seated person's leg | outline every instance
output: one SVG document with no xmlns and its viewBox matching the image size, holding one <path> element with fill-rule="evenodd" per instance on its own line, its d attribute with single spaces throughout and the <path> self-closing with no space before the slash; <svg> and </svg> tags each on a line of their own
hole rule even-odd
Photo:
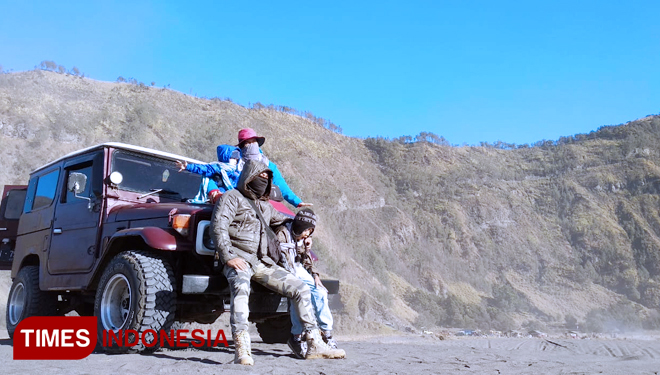
<svg viewBox="0 0 660 375">
<path fill-rule="evenodd" d="M 267 267 L 261 264 L 254 267 L 254 280 L 274 291 L 275 291 L 291 299 L 294 304 L 305 331 L 305 340 L 307 344 L 307 350 L 305 354 L 305 359 L 328 358 L 345 358 L 345 352 L 340 349 L 334 349 L 325 344 L 317 325 L 316 320 L 311 301 L 311 295 L 309 287 L 301 280 L 281 267 L 277 266 Z"/>
<path fill-rule="evenodd" d="M 248 331 L 249 323 L 248 321 L 249 311 L 250 280 L 253 274 L 252 267 L 245 270 L 238 270 L 225 265 L 223 272 L 229 283 L 231 296 L 230 321 L 232 329 L 232 336 L 235 348 L 234 353 L 235 354 L 234 363 L 245 365 L 253 365 L 254 361 L 251 355 L 251 339 Z"/>
<path fill-rule="evenodd" d="M 327 305 L 327 291 L 323 288 L 317 288 L 312 276 L 301 264 L 295 264 L 295 275 L 309 286 L 312 297 L 312 302 L 317 320 L 320 329 L 327 331 L 332 329 L 332 317 L 328 306 Z M 323 327 L 321 323 L 325 323 Z"/>
<path fill-rule="evenodd" d="M 337 346 L 336 341 L 332 338 L 333 318 L 329 306 L 327 290 L 324 288 L 317 287 L 311 274 L 301 266 L 296 266 L 296 275 L 307 283 L 310 287 L 315 315 L 317 319 L 317 323 L 323 334 L 324 339 L 331 347 L 336 348 Z"/>
<path fill-rule="evenodd" d="M 291 333 L 294 335 L 300 335 L 303 331 L 303 327 L 293 301 L 290 301 L 290 311 L 292 326 Z M 309 274 L 300 264 L 296 264 L 294 269 L 296 277 L 304 281 L 310 288 L 310 290 L 315 287 L 313 278 Z M 312 296 L 312 303 L 314 303 L 314 300 Z M 315 311 L 317 306 L 314 306 Z M 313 297 L 313 291 L 312 294 Z"/>
<path fill-rule="evenodd" d="M 291 333 L 294 335 L 299 335 L 303 333 L 303 327 L 293 301 L 289 300 L 289 305 L 291 322 L 292 324 Z"/>
<path fill-rule="evenodd" d="M 302 281 L 281 267 L 277 266 L 267 267 L 261 264 L 254 267 L 254 280 L 272 290 L 289 298 L 297 311 L 301 322 L 305 330 L 318 329 L 311 300 L 311 295 L 309 287 Z"/>
<path fill-rule="evenodd" d="M 253 274 L 251 267 L 243 271 L 225 266 L 223 272 L 229 283 L 230 291 L 231 295 L 230 320 L 233 334 L 242 331 L 247 331 L 249 327 L 248 317 L 249 313 L 250 280 Z"/>
<path fill-rule="evenodd" d="M 314 306 L 318 324 L 320 329 L 324 331 L 332 331 L 333 327 L 333 318 L 331 314 L 329 306 L 327 290 L 323 288 L 318 288 L 316 287 L 311 290 L 312 296 L 312 301 Z"/>
</svg>

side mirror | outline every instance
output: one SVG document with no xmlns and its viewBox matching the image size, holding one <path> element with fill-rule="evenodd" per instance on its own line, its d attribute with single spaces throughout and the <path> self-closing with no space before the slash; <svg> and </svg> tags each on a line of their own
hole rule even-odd
<svg viewBox="0 0 660 375">
<path fill-rule="evenodd" d="M 88 201 L 88 209 L 92 210 L 93 206 L 91 198 L 78 195 L 86 190 L 87 177 L 86 175 L 78 172 L 71 172 L 69 175 L 67 186 L 68 191 L 73 192 L 75 197 L 79 199 L 83 199 Z"/>
<path fill-rule="evenodd" d="M 87 176 L 84 174 L 76 172 L 72 172 L 69 176 L 67 187 L 68 191 L 73 192 L 76 196 L 86 190 Z"/>
<path fill-rule="evenodd" d="M 115 171 L 111 173 L 109 177 L 109 180 L 111 184 L 117 185 L 121 184 L 123 180 L 123 176 L 120 172 L 116 171 Z"/>
</svg>

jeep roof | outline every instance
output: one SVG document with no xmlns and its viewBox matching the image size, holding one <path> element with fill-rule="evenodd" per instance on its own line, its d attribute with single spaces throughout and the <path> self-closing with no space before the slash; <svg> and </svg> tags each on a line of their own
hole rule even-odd
<svg viewBox="0 0 660 375">
<path fill-rule="evenodd" d="M 205 164 L 207 163 L 205 162 L 179 155 L 148 148 L 137 146 L 116 142 L 108 142 L 100 144 L 83 149 L 75 151 L 39 167 L 30 172 L 33 173 L 55 164 L 61 161 L 90 151 L 98 148 L 109 147 L 151 154 L 174 160 L 184 160 L 190 163 Z"/>
</svg>

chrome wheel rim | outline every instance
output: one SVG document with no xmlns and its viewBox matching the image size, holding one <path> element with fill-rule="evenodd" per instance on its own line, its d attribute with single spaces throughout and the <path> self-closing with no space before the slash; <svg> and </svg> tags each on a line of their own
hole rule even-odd
<svg viewBox="0 0 660 375">
<path fill-rule="evenodd" d="M 11 295 L 8 306 L 8 315 L 9 321 L 11 325 L 17 325 L 19 322 L 22 314 L 25 307 L 25 287 L 23 283 L 19 282 L 15 287 Z"/>
<path fill-rule="evenodd" d="M 111 330 L 116 331 L 123 327 L 128 318 L 131 305 L 131 290 L 129 280 L 122 274 L 117 274 L 112 276 L 106 285 L 101 299 L 100 314 L 101 322 L 105 330 Z"/>
</svg>

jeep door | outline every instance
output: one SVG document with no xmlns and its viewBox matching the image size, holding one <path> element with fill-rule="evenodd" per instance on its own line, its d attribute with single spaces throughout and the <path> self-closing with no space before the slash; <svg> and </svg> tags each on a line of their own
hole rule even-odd
<svg viewBox="0 0 660 375">
<path fill-rule="evenodd" d="M 26 259 L 35 256 L 39 257 L 41 265 L 50 242 L 53 215 L 55 204 L 54 204 L 60 173 L 60 165 L 54 165 L 35 172 L 31 176 L 27 190 L 22 214 L 19 222 L 13 263 L 11 277 L 15 277 Z M 39 278 L 41 283 L 44 278 Z"/>
<path fill-rule="evenodd" d="M 14 254 L 14 249 L 18 228 L 19 220 L 23 209 L 27 188 L 25 185 L 5 185 L 0 206 L 0 270 L 7 270 L 11 269 L 12 262 Z"/>
<path fill-rule="evenodd" d="M 52 275 L 90 272 L 97 257 L 98 236 L 102 209 L 102 193 L 101 189 L 103 166 L 103 152 L 101 151 L 95 154 L 78 157 L 64 163 L 62 183 L 60 185 L 60 196 L 58 200 L 53 223 L 53 229 L 47 264 L 48 273 Z M 83 190 L 78 194 L 67 189 L 68 181 L 74 173 L 86 175 L 86 183 Z M 52 285 L 56 287 L 65 287 L 65 285 Z M 77 285 L 68 285 L 72 288 Z"/>
</svg>

